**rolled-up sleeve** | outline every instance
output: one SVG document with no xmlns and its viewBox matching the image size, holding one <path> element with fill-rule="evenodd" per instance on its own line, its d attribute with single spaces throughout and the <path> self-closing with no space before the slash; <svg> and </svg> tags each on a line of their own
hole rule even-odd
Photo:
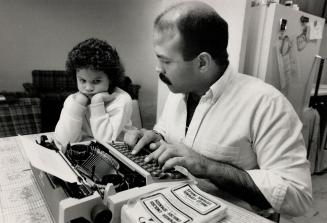
<svg viewBox="0 0 327 223">
<path fill-rule="evenodd" d="M 272 100 L 262 101 L 260 108 L 256 110 L 257 114 L 252 127 L 253 139 L 253 149 L 257 156 L 257 160 L 259 169 L 248 170 L 248 172 L 257 186 L 276 211 L 282 214 L 294 216 L 303 215 L 308 208 L 312 205 L 312 188 L 309 162 L 306 158 L 307 153 L 301 131 L 302 124 L 289 102 L 284 97 L 280 96 Z"/>
<path fill-rule="evenodd" d="M 87 108 L 86 107 L 81 105 L 77 102 L 75 100 L 72 94 L 66 98 L 66 99 L 64 103 L 63 108 L 60 115 L 59 121 L 57 122 L 54 135 L 55 135 L 55 140 L 57 144 L 64 147 L 69 143 L 77 142 L 81 140 L 82 135 L 82 131 L 83 117 L 85 114 Z"/>
</svg>

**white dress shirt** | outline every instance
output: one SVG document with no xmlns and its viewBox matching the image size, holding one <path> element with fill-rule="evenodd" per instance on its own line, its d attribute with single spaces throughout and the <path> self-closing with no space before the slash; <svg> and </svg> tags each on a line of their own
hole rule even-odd
<svg viewBox="0 0 327 223">
<path fill-rule="evenodd" d="M 312 190 L 309 164 L 306 158 L 306 150 L 301 132 L 302 124 L 289 101 L 275 88 L 254 77 L 234 72 L 229 65 L 221 78 L 215 83 L 210 88 L 202 97 L 195 111 L 186 135 L 185 134 L 187 110 L 186 103 L 186 95 L 169 93 L 163 112 L 154 129 L 162 134 L 167 142 L 183 142 L 194 150 L 211 159 L 227 162 L 246 170 L 262 193 L 272 206 L 275 211 L 292 216 L 302 215 L 312 204 Z"/>
</svg>

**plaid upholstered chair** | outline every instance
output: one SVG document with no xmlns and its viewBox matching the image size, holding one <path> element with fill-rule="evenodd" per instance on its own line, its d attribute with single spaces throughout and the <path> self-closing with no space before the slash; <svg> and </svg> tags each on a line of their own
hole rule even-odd
<svg viewBox="0 0 327 223">
<path fill-rule="evenodd" d="M 41 132 L 41 123 L 40 98 L 29 98 L 25 95 L 12 93 L 1 93 L 6 99 L 0 102 L 0 137 L 14 136 L 18 134 L 24 135 L 27 134 L 33 134 Z"/>
<path fill-rule="evenodd" d="M 59 119 L 60 113 L 63 106 L 63 103 L 67 96 L 76 91 L 76 81 L 66 74 L 66 72 L 62 70 L 32 70 L 32 83 L 24 83 L 23 85 L 27 93 L 31 96 L 40 98 L 41 114 L 41 132 L 49 132 L 54 131 L 56 124 Z"/>
</svg>

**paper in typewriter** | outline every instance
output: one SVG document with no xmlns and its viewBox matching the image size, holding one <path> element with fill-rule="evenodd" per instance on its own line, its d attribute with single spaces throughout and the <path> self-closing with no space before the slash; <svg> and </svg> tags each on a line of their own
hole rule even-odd
<svg viewBox="0 0 327 223">
<path fill-rule="evenodd" d="M 49 223 L 53 221 L 40 192 L 37 187 L 35 180 L 27 159 L 22 151 L 21 144 L 18 137 L 10 137 L 6 138 L 0 138 L 0 223 Z"/>
<path fill-rule="evenodd" d="M 40 145 L 35 142 L 24 136 L 19 136 L 25 152 L 31 164 L 35 167 L 43 171 L 59 178 L 67 182 L 74 183 L 79 183 L 77 176 L 71 168 L 59 154 L 59 153 L 53 150 L 48 149 Z"/>
</svg>

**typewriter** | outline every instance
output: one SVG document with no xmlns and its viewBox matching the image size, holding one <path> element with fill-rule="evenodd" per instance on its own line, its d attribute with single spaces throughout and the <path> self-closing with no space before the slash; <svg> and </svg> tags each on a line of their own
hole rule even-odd
<svg viewBox="0 0 327 223">
<path fill-rule="evenodd" d="M 36 143 L 48 149 L 55 150 L 69 165 L 78 177 L 80 183 L 69 183 L 43 171 L 31 166 L 38 185 L 47 203 L 53 218 L 55 222 L 62 223 L 70 222 L 74 223 L 79 222 L 109 222 L 116 223 L 120 222 L 120 213 L 121 207 L 131 199 L 147 192 L 170 186 L 174 182 L 187 182 L 191 180 L 184 174 L 176 170 L 172 170 L 167 172 L 162 172 L 157 163 L 144 163 L 144 158 L 150 152 L 145 149 L 136 155 L 132 155 L 129 146 L 122 142 L 114 142 L 100 143 L 96 141 L 91 141 L 72 144 L 68 144 L 64 153 L 56 147 L 55 143 L 43 134 Z"/>
</svg>

